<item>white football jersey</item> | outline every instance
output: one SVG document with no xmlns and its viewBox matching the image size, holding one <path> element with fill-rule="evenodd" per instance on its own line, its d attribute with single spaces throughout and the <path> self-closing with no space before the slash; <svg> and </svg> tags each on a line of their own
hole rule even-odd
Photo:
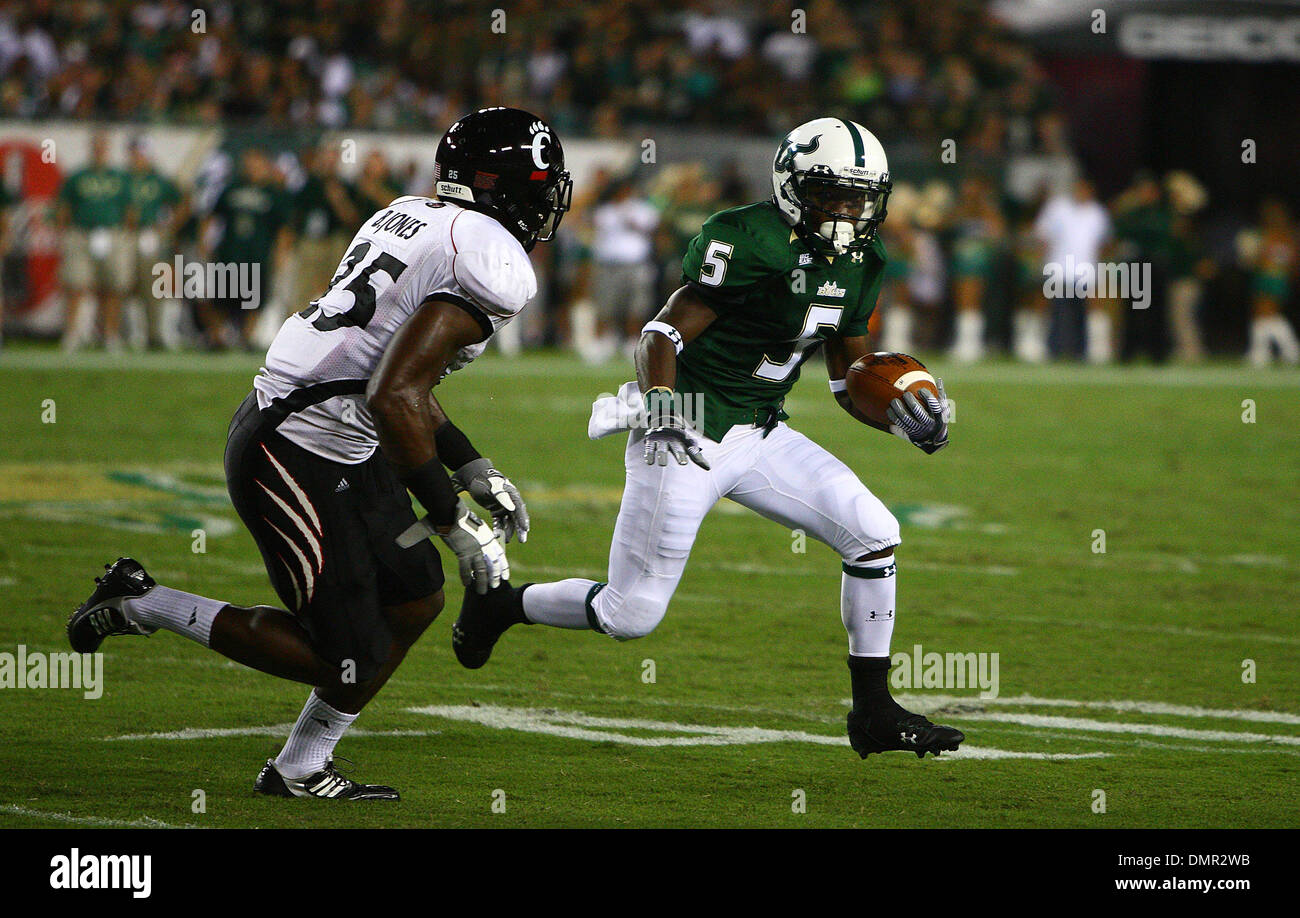
<svg viewBox="0 0 1300 918">
<path fill-rule="evenodd" d="M 396 331 L 430 297 L 437 296 L 458 303 L 479 320 L 487 337 L 508 323 L 536 293 L 536 278 L 530 261 L 520 242 L 492 218 L 449 202 L 414 196 L 399 198 L 365 222 L 354 237 L 327 290 L 303 310 L 289 317 L 275 337 L 254 386 L 261 409 L 272 405 L 288 414 L 277 429 L 291 441 L 325 458 L 354 465 L 369 458 L 378 445 L 377 433 L 364 396 L 366 384 Z M 462 368 L 484 351 L 486 340 L 460 350 L 446 372 Z"/>
</svg>

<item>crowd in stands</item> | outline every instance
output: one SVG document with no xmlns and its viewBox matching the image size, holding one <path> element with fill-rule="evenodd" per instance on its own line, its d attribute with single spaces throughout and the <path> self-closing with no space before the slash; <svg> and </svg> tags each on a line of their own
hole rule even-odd
<svg viewBox="0 0 1300 918">
<path fill-rule="evenodd" d="M 357 128 L 438 133 L 467 110 L 503 101 L 543 113 L 565 137 L 640 138 L 642 125 L 684 126 L 774 139 L 814 113 L 834 112 L 864 123 L 886 143 L 956 140 L 975 164 L 939 179 L 912 184 L 899 174 L 882 234 L 891 259 L 875 326 L 881 348 L 947 350 L 965 362 L 1002 350 L 1022 360 L 1202 359 L 1209 349 L 1203 319 L 1207 287 L 1228 270 L 1251 307 L 1248 354 L 1254 363 L 1300 361 L 1300 345 L 1286 316 L 1300 259 L 1300 233 L 1284 201 L 1265 200 L 1256 225 L 1240 232 L 1231 259 L 1210 257 L 1200 223 L 1207 192 L 1189 173 L 1137 174 L 1130 188 L 1104 201 L 1075 167 L 1072 185 L 1012 197 L 997 166 L 1023 154 L 1072 161 L 1066 122 L 1032 53 L 976 3 L 965 0 L 735 3 L 724 0 L 630 0 L 616 4 L 521 0 L 497 8 L 473 2 L 289 0 L 210 3 L 200 9 L 173 0 L 0 3 L 0 117 L 132 122 L 137 137 L 120 163 L 97 136 L 88 166 L 67 176 L 45 214 L 0 194 L 0 252 L 10 270 L 30 227 L 46 219 L 62 240 L 59 285 L 65 307 L 64 346 L 259 348 L 287 314 L 325 290 L 357 224 L 401 193 L 431 194 L 428 172 L 372 151 L 351 180 L 340 171 L 338 148 L 306 140 L 323 130 Z M 679 281 L 681 253 L 709 213 L 769 196 L 767 177 L 700 161 L 599 176 L 580 189 L 557 243 L 534 251 L 543 291 L 535 307 L 501 337 L 503 347 L 567 344 L 597 363 L 618 354 Z M 181 187 L 154 164 L 150 125 L 250 125 L 299 137 L 229 154 L 194 187 Z M 258 265 L 256 308 L 238 296 L 179 290 L 159 296 L 154 268 L 174 253 L 193 260 Z M 1144 290 L 1080 289 L 1088 270 L 1103 262 L 1149 266 Z M 1053 290 L 1044 276 L 1066 264 L 1070 275 Z"/>
<path fill-rule="evenodd" d="M 617 3 L 523 0 L 495 5 L 463 0 L 244 0 L 194 4 L 172 0 L 18 0 L 0 4 L 0 117 L 59 117 L 181 124 L 268 122 L 291 128 L 363 128 L 438 131 L 484 99 L 511 99 L 517 106 L 544 113 L 560 132 L 615 136 L 640 123 L 720 126 L 743 133 L 780 134 L 808 108 L 834 110 L 870 126 L 880 137 L 952 138 L 994 155 L 1059 144 L 1060 120 L 1048 83 L 1030 52 L 989 15 L 984 4 L 961 0 L 875 0 L 871 4 L 843 1 L 623 0 Z M 772 76 L 779 77 L 782 93 L 771 93 Z"/>
</svg>

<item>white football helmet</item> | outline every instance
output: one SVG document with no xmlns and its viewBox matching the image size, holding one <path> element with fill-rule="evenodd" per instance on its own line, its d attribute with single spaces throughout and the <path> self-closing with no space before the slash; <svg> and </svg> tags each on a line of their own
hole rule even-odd
<svg viewBox="0 0 1300 918">
<path fill-rule="evenodd" d="M 892 185 L 885 151 L 874 135 L 856 122 L 826 117 L 806 122 L 788 133 L 777 150 L 772 169 L 773 200 L 788 223 L 809 242 L 838 254 L 870 245 L 886 213 L 886 206 Z"/>
</svg>

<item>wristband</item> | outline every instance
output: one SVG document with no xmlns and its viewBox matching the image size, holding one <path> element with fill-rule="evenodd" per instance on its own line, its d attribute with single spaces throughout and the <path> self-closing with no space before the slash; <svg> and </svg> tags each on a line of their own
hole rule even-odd
<svg viewBox="0 0 1300 918">
<path fill-rule="evenodd" d="M 664 386 L 654 386 L 644 394 L 648 426 L 652 428 L 663 426 L 668 426 L 675 414 L 675 394 L 671 388 Z"/>
<path fill-rule="evenodd" d="M 439 458 L 436 457 L 413 469 L 398 469 L 398 476 L 407 490 L 417 498 L 437 527 L 448 526 L 455 521 L 459 497 Z"/>
<path fill-rule="evenodd" d="M 673 343 L 676 352 L 680 354 L 684 347 L 684 343 L 680 332 L 673 326 L 663 322 L 657 321 L 652 321 L 643 326 L 642 335 L 652 332 L 656 332 L 665 336 Z"/>
<path fill-rule="evenodd" d="M 846 379 L 830 379 L 829 382 L 830 391 L 835 394 L 845 392 L 847 388 Z"/>
<path fill-rule="evenodd" d="M 443 423 L 435 432 L 434 440 L 438 457 L 447 468 L 453 470 L 461 468 L 465 465 L 482 457 L 469 441 L 466 435 L 448 420 Z"/>
</svg>

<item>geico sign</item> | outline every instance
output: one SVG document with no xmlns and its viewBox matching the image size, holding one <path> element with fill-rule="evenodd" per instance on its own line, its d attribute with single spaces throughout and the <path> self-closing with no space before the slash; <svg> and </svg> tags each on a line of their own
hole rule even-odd
<svg viewBox="0 0 1300 918">
<path fill-rule="evenodd" d="M 1122 51 L 1136 57 L 1177 57 L 1198 59 L 1229 58 L 1258 62 L 1275 60 L 1300 61 L 1300 17 L 1213 17 L 1165 14 L 1141 14 L 1124 17 L 1120 23 L 1119 42 Z"/>
</svg>

